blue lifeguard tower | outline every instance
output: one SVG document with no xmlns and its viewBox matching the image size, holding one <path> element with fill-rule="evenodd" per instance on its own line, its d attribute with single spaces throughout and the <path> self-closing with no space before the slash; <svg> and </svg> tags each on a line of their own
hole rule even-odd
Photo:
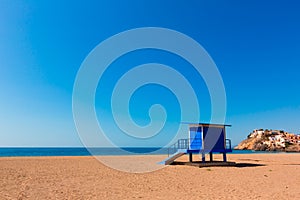
<svg viewBox="0 0 300 200">
<path fill-rule="evenodd" d="M 168 148 L 168 158 L 163 161 L 164 164 L 170 164 L 174 162 L 177 158 L 185 154 L 189 154 L 189 161 L 193 163 L 193 154 L 195 153 L 200 154 L 202 158 L 202 162 L 205 163 L 205 154 L 210 153 L 210 161 L 213 161 L 213 153 L 223 153 L 223 161 L 227 163 L 226 152 L 232 152 L 231 145 L 231 141 L 228 139 L 226 139 L 226 128 L 232 125 L 220 124 L 198 123 L 184 123 L 189 125 L 189 135 L 188 139 L 180 139 L 174 144 Z"/>
</svg>

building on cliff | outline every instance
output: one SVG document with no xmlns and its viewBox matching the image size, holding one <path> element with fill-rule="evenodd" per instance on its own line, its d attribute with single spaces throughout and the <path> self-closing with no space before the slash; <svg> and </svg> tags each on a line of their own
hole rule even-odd
<svg viewBox="0 0 300 200">
<path fill-rule="evenodd" d="M 255 129 L 252 133 L 249 134 L 247 139 L 241 142 L 235 149 L 261 150 L 265 150 L 274 151 L 278 150 L 281 151 L 300 151 L 300 135 L 295 134 L 286 132 L 282 130 Z"/>
</svg>

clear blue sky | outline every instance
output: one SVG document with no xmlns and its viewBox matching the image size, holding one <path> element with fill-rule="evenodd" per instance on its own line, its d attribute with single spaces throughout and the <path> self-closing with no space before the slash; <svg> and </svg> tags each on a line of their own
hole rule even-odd
<svg viewBox="0 0 300 200">
<path fill-rule="evenodd" d="M 76 131 L 72 115 L 72 90 L 77 71 L 87 54 L 100 42 L 113 35 L 129 29 L 148 26 L 170 28 L 181 32 L 193 38 L 205 48 L 217 65 L 224 81 L 227 98 L 227 117 L 226 122 L 234 126 L 228 130 L 228 136 L 236 144 L 247 136 L 249 132 L 256 128 L 282 129 L 296 133 L 300 133 L 300 86 L 299 82 L 300 66 L 300 4 L 297 0 L 263 1 L 254 0 L 250 1 L 163 1 L 157 0 L 143 1 L 17 1 L 1 0 L 0 6 L 0 146 L 82 146 Z M 151 54 L 147 58 L 159 57 L 158 52 L 138 52 L 139 58 L 145 58 L 146 53 Z M 202 111 L 205 119 L 209 112 L 209 101 L 204 101 Z M 137 112 L 133 106 L 132 111 L 140 123 L 144 121 L 142 113 Z M 164 60 L 169 59 L 169 64 L 175 63 L 170 55 L 165 55 Z M 169 93 L 151 88 L 166 95 L 163 101 L 168 97 Z M 176 103 L 171 94 L 169 101 Z M 97 110 L 105 109 L 98 105 Z M 124 62 L 136 60 L 132 58 Z M 142 102 L 135 102 L 137 106 Z"/>
</svg>

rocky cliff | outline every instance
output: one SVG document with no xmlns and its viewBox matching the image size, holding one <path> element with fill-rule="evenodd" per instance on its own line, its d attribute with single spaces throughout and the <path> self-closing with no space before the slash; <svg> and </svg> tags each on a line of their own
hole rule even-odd
<svg viewBox="0 0 300 200">
<path fill-rule="evenodd" d="M 268 130 L 258 129 L 260 130 L 255 130 L 251 133 L 248 136 L 248 137 L 237 146 L 233 149 L 241 150 L 245 150 L 266 151 L 277 151 L 296 152 L 300 152 L 300 135 L 297 135 L 292 133 L 288 133 L 284 131 L 272 130 Z"/>
</svg>

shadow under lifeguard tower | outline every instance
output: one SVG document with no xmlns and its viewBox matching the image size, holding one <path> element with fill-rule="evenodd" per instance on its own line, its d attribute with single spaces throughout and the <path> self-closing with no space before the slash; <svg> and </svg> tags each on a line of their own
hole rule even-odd
<svg viewBox="0 0 300 200">
<path fill-rule="evenodd" d="M 224 165 L 226 166 L 236 164 L 233 162 L 227 162 L 227 158 L 226 153 L 228 152 L 232 152 L 231 145 L 231 141 L 228 139 L 226 139 L 226 132 L 225 128 L 232 125 L 219 124 L 199 123 L 185 123 L 189 125 L 189 135 L 188 139 L 180 139 L 174 144 L 168 148 L 168 157 L 160 163 L 167 165 L 172 164 L 178 158 L 186 154 L 189 154 L 189 162 L 185 164 L 189 165 L 198 163 L 201 168 L 201 165 L 206 166 L 220 166 Z M 219 162 L 213 162 L 213 153 L 223 153 L 223 162 L 217 161 Z M 202 162 L 193 162 L 193 154 L 200 154 Z M 210 154 L 210 162 L 205 162 L 205 154 Z"/>
</svg>

